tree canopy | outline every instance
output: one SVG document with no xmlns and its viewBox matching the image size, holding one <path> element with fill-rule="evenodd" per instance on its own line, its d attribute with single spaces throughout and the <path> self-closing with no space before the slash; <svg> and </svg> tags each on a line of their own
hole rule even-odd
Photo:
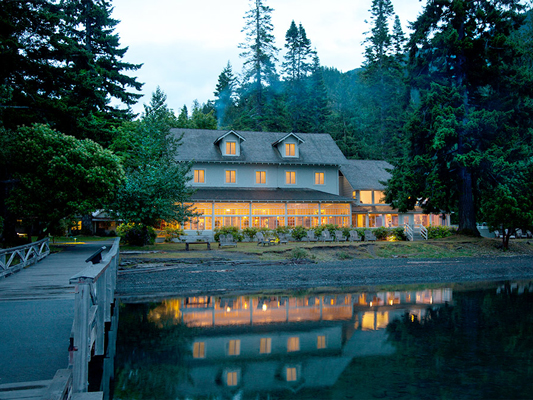
<svg viewBox="0 0 533 400">
<path fill-rule="evenodd" d="M 186 184 L 191 180 L 190 171 L 191 165 L 177 162 L 175 158 L 180 145 L 180 138 L 175 137 L 170 130 L 173 122 L 173 113 L 166 105 L 166 95 L 158 88 L 153 95 L 149 105 L 145 105 L 145 109 L 139 121 L 123 127 L 117 140 L 115 149 L 122 158 L 125 170 L 125 181 L 118 189 L 115 198 L 108 206 L 109 211 L 119 220 L 125 223 L 131 223 L 146 226 L 153 226 L 163 220 L 169 223 L 182 223 L 193 214 L 185 203 L 193 192 L 191 187 Z"/>
<path fill-rule="evenodd" d="M 36 124 L 30 127 L 23 127 L 2 136 L 1 144 L 6 156 L 5 165 L 9 170 L 13 185 L 6 202 L 11 212 L 29 226 L 36 226 L 38 235 L 42 236 L 58 225 L 60 220 L 88 213 L 101 208 L 111 199 L 115 188 L 122 182 L 124 174 L 119 158 L 90 139 L 80 140 L 56 131 L 45 125 Z"/>
</svg>

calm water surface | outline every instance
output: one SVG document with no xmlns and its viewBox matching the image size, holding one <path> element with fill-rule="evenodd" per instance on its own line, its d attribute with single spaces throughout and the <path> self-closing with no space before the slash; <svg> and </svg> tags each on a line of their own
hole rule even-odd
<svg viewBox="0 0 533 400">
<path fill-rule="evenodd" d="M 533 282 L 514 282 L 469 286 L 421 287 L 375 292 L 341 292 L 317 294 L 300 293 L 227 297 L 207 296 L 168 299 L 159 303 L 121 304 L 115 370 L 114 399 L 359 399 L 392 398 L 408 399 L 533 398 Z"/>
</svg>

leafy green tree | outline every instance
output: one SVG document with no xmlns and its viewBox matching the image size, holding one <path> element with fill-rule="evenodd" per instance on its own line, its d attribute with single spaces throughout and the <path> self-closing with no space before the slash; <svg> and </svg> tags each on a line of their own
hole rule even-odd
<svg viewBox="0 0 533 400">
<path fill-rule="evenodd" d="M 309 119 L 309 132 L 326 132 L 325 124 L 330 114 L 330 111 L 328 103 L 328 94 L 323 74 L 323 69 L 320 65 L 320 61 L 318 55 L 314 54 L 311 75 L 308 83 L 309 87 L 308 105 Z"/>
<path fill-rule="evenodd" d="M 414 207 L 419 198 L 426 210 L 451 210 L 457 205 L 460 231 L 479 234 L 476 227 L 476 214 L 479 204 L 475 201 L 480 180 L 488 170 L 483 162 L 494 143 L 506 148 L 520 142 L 521 132 L 528 132 L 531 122 L 528 116 L 529 104 L 527 89 L 529 79 L 516 62 L 519 51 L 509 38 L 513 32 L 521 26 L 524 16 L 521 6 L 513 0 L 494 2 L 485 1 L 475 2 L 458 0 L 429 1 L 413 26 L 414 32 L 409 42 L 412 94 L 414 110 L 407 125 L 409 149 L 405 158 L 397 163 L 386 198 L 402 210 Z"/>
<path fill-rule="evenodd" d="M 502 244 L 505 249 L 509 249 L 509 238 L 515 234 L 518 228 L 524 231 L 533 229 L 533 197 L 529 194 L 533 193 L 533 157 L 530 149 L 521 149 L 518 156 L 507 154 L 498 146 L 494 146 L 484 159 L 488 172 L 480 183 L 481 200 L 480 211 L 481 216 L 492 230 L 498 230 L 502 236 Z M 513 159 L 517 161 L 508 161 Z"/>
<path fill-rule="evenodd" d="M 166 107 L 166 96 L 159 88 L 152 96 L 150 104 L 145 106 L 143 115 L 138 123 L 129 125 L 121 132 L 122 138 L 120 143 L 128 143 L 128 147 L 119 152 L 124 161 L 126 178 L 123 185 L 119 187 L 114 200 L 108 206 L 109 211 L 118 219 L 126 223 L 138 224 L 147 231 L 147 227 L 156 225 L 162 220 L 171 223 L 182 223 L 193 214 L 185 204 L 192 193 L 191 187 L 187 183 L 191 180 L 190 173 L 191 165 L 178 163 L 175 158 L 180 145 L 180 138 L 176 138 L 171 131 L 173 112 Z"/>
<path fill-rule="evenodd" d="M 38 236 L 42 237 L 63 219 L 90 212 L 101 207 L 112 198 L 116 187 L 122 182 L 124 173 L 118 157 L 98 144 L 88 139 L 80 140 L 56 131 L 45 125 L 36 124 L 30 127 L 23 127 L 2 136 L 2 143 L 7 159 L 3 160 L 4 168 L 8 169 L 9 174 L 13 179 L 13 185 L 6 202 L 12 214 L 19 218 L 31 220 L 36 228 Z"/>
</svg>

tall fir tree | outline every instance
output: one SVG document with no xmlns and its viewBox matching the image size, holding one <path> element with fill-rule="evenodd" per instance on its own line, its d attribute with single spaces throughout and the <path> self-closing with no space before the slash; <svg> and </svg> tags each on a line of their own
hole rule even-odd
<svg viewBox="0 0 533 400">
<path fill-rule="evenodd" d="M 361 106 L 372 121 L 366 127 L 373 132 L 364 132 L 369 141 L 370 157 L 381 159 L 389 159 L 394 158 L 398 143 L 396 139 L 400 128 L 403 122 L 401 118 L 403 114 L 405 86 L 403 80 L 403 71 L 397 54 L 402 43 L 401 25 L 398 17 L 394 15 L 394 10 L 390 0 L 373 0 L 370 11 L 372 27 L 366 40 L 364 71 L 362 76 L 365 92 Z M 391 35 L 389 24 L 394 17 L 395 23 Z"/>
<path fill-rule="evenodd" d="M 504 149 L 516 146 L 525 139 L 523 133 L 529 132 L 531 127 L 530 117 L 524 117 L 524 110 L 530 110 L 526 89 L 531 86 L 517 64 L 518 50 L 508 38 L 522 24 L 524 16 L 517 1 L 509 0 L 496 2 L 455 0 L 439 1 L 433 0 L 428 2 L 423 12 L 413 25 L 414 31 L 409 43 L 410 53 L 410 71 L 414 111 L 407 126 L 409 134 L 409 151 L 405 158 L 397 163 L 386 197 L 402 210 L 413 208 L 419 199 L 424 199 L 422 206 L 429 211 L 458 209 L 459 230 L 479 235 L 476 226 L 477 212 L 484 199 L 479 190 L 480 181 L 491 178 L 491 156 L 494 152 L 494 146 Z"/>
<path fill-rule="evenodd" d="M 214 95 L 216 99 L 214 103 L 218 125 L 219 128 L 231 128 L 235 117 L 236 100 L 235 99 L 237 84 L 237 78 L 234 76 L 230 62 L 228 61 L 227 65 L 219 76 Z"/>
<path fill-rule="evenodd" d="M 250 0 L 251 7 L 245 14 L 245 25 L 242 31 L 246 33 L 246 41 L 238 46 L 244 51 L 239 55 L 245 60 L 243 64 L 243 76 L 241 90 L 241 99 L 245 96 L 247 113 L 259 131 L 261 128 L 261 120 L 264 116 L 265 112 L 265 105 L 268 101 L 267 96 L 273 94 L 264 89 L 277 80 L 276 66 L 278 49 L 275 45 L 275 41 L 271 19 L 272 8 L 264 4 L 265 0 Z"/>
<path fill-rule="evenodd" d="M 290 119 L 291 130 L 295 132 L 308 132 L 310 129 L 310 120 L 311 116 L 309 108 L 309 102 L 310 96 L 307 78 L 311 72 L 314 52 L 311 47 L 311 42 L 307 37 L 305 30 L 301 24 L 297 27 L 293 20 L 286 34 L 286 42 L 285 47 L 287 51 L 284 57 L 285 61 L 282 64 L 283 70 L 285 77 L 285 87 L 287 107 Z"/>
<path fill-rule="evenodd" d="M 104 145 L 110 144 L 113 127 L 133 117 L 129 108 L 141 95 L 132 91 L 140 90 L 142 85 L 123 71 L 136 71 L 140 66 L 121 61 L 128 48 L 120 48 L 118 35 L 113 32 L 118 22 L 112 18 L 110 1 L 103 0 L 65 0 L 57 2 L 38 0 L 32 1 L 3 2 L 1 7 L 0 16 L 3 61 L 1 71 L 1 84 L 8 88 L 12 94 L 2 116 L 3 125 L 11 129 L 20 124 L 33 122 L 46 123 L 63 132 L 81 138 L 91 138 Z M 115 100 L 119 105 L 112 104 L 111 99 Z"/>
</svg>

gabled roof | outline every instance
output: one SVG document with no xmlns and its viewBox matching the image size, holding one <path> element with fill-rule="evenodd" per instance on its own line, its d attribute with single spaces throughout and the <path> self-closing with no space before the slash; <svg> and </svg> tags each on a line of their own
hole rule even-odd
<svg viewBox="0 0 533 400">
<path fill-rule="evenodd" d="M 313 165 L 340 165 L 347 161 L 343 154 L 329 134 L 292 134 L 303 142 L 299 145 L 299 157 L 283 158 L 277 149 L 272 144 L 286 137 L 288 133 L 266 132 L 229 131 L 241 137 L 243 141 L 240 147 L 240 155 L 231 158 L 231 163 L 266 164 L 290 164 Z M 228 134 L 228 131 L 214 130 L 201 130 L 176 128 L 171 131 L 178 137 L 183 134 L 182 144 L 178 150 L 177 161 L 211 162 L 228 162 L 228 158 L 222 155 L 214 143 L 218 139 Z"/>
<path fill-rule="evenodd" d="M 217 144 L 227 136 L 230 134 L 233 134 L 239 138 L 241 142 L 246 140 L 243 137 L 236 132 L 232 130 L 230 130 L 220 136 L 215 140 L 214 144 Z"/>
<path fill-rule="evenodd" d="M 392 175 L 386 170 L 393 169 L 392 165 L 385 161 L 375 160 L 347 160 L 340 168 L 341 172 L 346 178 L 354 190 L 384 190 L 385 186 L 382 182 L 386 182 Z"/>
<path fill-rule="evenodd" d="M 279 138 L 276 142 L 272 143 L 272 146 L 276 146 L 284 141 L 289 137 L 291 136 L 295 138 L 296 138 L 297 141 L 301 143 L 305 143 L 303 139 L 300 138 L 300 137 L 293 133 L 289 133 L 280 139 Z"/>
</svg>

